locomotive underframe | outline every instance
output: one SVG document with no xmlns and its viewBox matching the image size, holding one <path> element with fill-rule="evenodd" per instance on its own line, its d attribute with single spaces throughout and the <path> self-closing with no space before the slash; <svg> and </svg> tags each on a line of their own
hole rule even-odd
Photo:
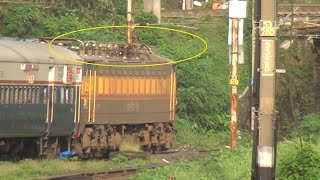
<svg viewBox="0 0 320 180">
<path fill-rule="evenodd" d="M 85 158 L 93 157 L 97 158 L 105 156 L 111 151 L 133 151 L 124 148 L 125 144 L 130 144 L 130 146 L 140 146 L 139 150 L 146 150 L 154 152 L 158 149 L 162 151 L 170 148 L 175 147 L 174 132 L 173 122 L 156 123 L 129 125 L 130 124 L 115 125 L 101 124 L 87 125 L 80 139 L 75 139 L 74 146 L 76 153 Z"/>
</svg>

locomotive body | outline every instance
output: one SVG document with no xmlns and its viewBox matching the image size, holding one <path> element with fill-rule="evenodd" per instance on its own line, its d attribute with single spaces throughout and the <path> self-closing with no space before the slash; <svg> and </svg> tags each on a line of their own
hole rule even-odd
<svg viewBox="0 0 320 180">
<path fill-rule="evenodd" d="M 14 156 L 18 154 L 34 154 L 53 157 L 65 150 L 72 150 L 83 157 L 101 157 L 114 150 L 119 150 L 123 143 L 137 144 L 153 151 L 159 148 L 164 150 L 175 146 L 173 125 L 176 101 L 176 88 L 175 65 L 169 64 L 158 66 L 132 67 L 117 67 L 113 65 L 152 64 L 166 63 L 170 60 L 157 56 L 144 46 L 140 45 L 111 44 L 95 42 L 85 42 L 84 48 L 68 48 L 52 45 L 53 50 L 66 57 L 89 63 L 83 64 L 65 60 L 51 54 L 46 43 L 0 40 L 0 154 L 10 154 Z M 92 63 L 101 64 L 99 66 Z"/>
<path fill-rule="evenodd" d="M 79 52 L 85 62 L 95 63 L 101 65 L 84 65 L 83 70 L 83 78 L 81 96 L 83 104 L 83 108 L 81 116 L 82 128 L 82 139 L 81 143 L 83 152 L 93 154 L 98 157 L 102 155 L 105 150 L 110 151 L 119 149 L 122 143 L 138 144 L 153 151 L 159 147 L 163 150 L 170 148 L 174 146 L 173 127 L 175 100 L 175 86 L 176 82 L 175 71 L 175 66 L 171 64 L 156 66 L 134 67 L 125 67 L 125 65 L 141 65 L 166 63 L 171 61 L 154 54 L 147 48 L 141 45 L 108 44 L 99 42 L 88 43 L 84 42 L 87 46 Z M 108 48 L 104 48 L 109 46 L 119 48 Z"/>
</svg>

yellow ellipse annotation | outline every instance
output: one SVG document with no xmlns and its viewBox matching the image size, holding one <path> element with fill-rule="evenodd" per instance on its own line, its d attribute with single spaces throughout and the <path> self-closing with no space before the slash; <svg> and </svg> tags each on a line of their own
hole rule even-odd
<svg viewBox="0 0 320 180">
<path fill-rule="evenodd" d="M 202 38 L 194 34 L 185 31 L 174 29 L 162 27 L 150 26 L 102 26 L 98 27 L 86 28 L 68 32 L 60 35 L 56 37 L 52 40 L 50 42 L 48 45 L 48 49 L 56 56 L 64 59 L 67 60 L 84 64 L 90 64 L 99 66 L 103 66 L 124 67 L 128 67 L 157 66 L 165 65 L 170 64 L 175 64 L 181 62 L 188 61 L 186 60 L 191 60 L 201 55 L 208 49 L 208 45 L 206 41 Z M 109 29 L 111 28 L 143 28 L 158 29 L 176 32 L 188 35 L 196 38 L 200 40 L 204 45 L 205 46 L 203 50 L 199 53 L 193 56 L 186 58 L 163 63 L 153 64 L 132 64 L 128 65 L 122 64 L 121 65 L 117 64 L 102 64 L 85 62 L 78 60 L 66 57 L 52 50 L 51 46 L 54 41 L 59 38 L 72 34 L 85 31 L 101 29 Z"/>
</svg>

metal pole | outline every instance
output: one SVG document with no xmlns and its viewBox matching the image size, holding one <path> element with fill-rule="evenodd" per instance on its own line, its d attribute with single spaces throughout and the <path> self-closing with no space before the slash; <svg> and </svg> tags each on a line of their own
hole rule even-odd
<svg viewBox="0 0 320 180">
<path fill-rule="evenodd" d="M 129 27 L 132 26 L 133 26 L 133 0 L 128 0 L 127 3 L 127 15 L 128 27 L 129 25 L 127 32 L 127 43 L 130 44 L 133 42 L 133 27 Z"/>
<path fill-rule="evenodd" d="M 251 178 L 252 180 L 257 179 L 257 153 L 258 133 L 258 129 L 257 125 L 258 123 L 258 114 L 257 110 L 259 109 L 259 88 L 260 84 L 259 79 L 259 73 L 257 70 L 258 67 L 260 67 L 260 46 L 259 35 L 258 22 L 260 21 L 261 17 L 261 0 L 254 0 L 252 4 L 252 36 L 253 41 L 252 44 L 252 81 L 253 81 L 251 85 L 252 86 L 251 91 L 251 111 L 251 127 L 253 131 L 252 157 L 252 163 Z"/>
<path fill-rule="evenodd" d="M 259 104 L 259 114 L 258 131 L 257 154 L 257 179 L 262 180 L 268 180 L 275 179 L 274 174 L 275 156 L 275 143 L 274 139 L 275 135 L 275 120 L 274 116 L 275 108 L 275 72 L 276 50 L 276 0 L 261 0 L 261 8 L 260 35 L 260 53 L 261 51 L 260 60 L 260 69 Z"/>
<path fill-rule="evenodd" d="M 231 114 L 230 135 L 230 146 L 232 150 L 236 150 L 237 126 L 237 106 L 238 100 L 237 87 L 239 83 L 238 76 L 238 58 L 239 54 L 238 49 L 238 43 L 239 19 L 234 18 L 233 20 L 232 18 L 232 48 L 231 55 L 232 53 L 231 60 L 231 75 L 229 84 L 231 85 Z"/>
</svg>

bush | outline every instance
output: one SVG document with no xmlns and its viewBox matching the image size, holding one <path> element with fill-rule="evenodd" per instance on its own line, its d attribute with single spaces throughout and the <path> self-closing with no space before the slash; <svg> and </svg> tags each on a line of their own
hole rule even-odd
<svg viewBox="0 0 320 180">
<path fill-rule="evenodd" d="M 277 171 L 277 179 L 289 179 L 287 180 L 296 179 L 302 179 L 303 175 L 307 179 L 313 180 L 314 179 L 320 179 L 319 168 L 320 170 L 320 153 L 319 148 L 312 144 L 311 143 L 303 142 L 303 162 L 302 160 L 302 156 L 300 148 L 300 143 L 296 140 L 292 142 L 287 142 L 281 143 L 279 147 Z"/>
<path fill-rule="evenodd" d="M 319 138 L 320 130 L 320 116 L 317 114 L 309 114 L 303 118 L 303 120 L 300 124 L 299 129 L 302 134 L 303 134 L 304 140 L 315 143 L 319 145 L 320 143 L 320 136 Z"/>
</svg>

